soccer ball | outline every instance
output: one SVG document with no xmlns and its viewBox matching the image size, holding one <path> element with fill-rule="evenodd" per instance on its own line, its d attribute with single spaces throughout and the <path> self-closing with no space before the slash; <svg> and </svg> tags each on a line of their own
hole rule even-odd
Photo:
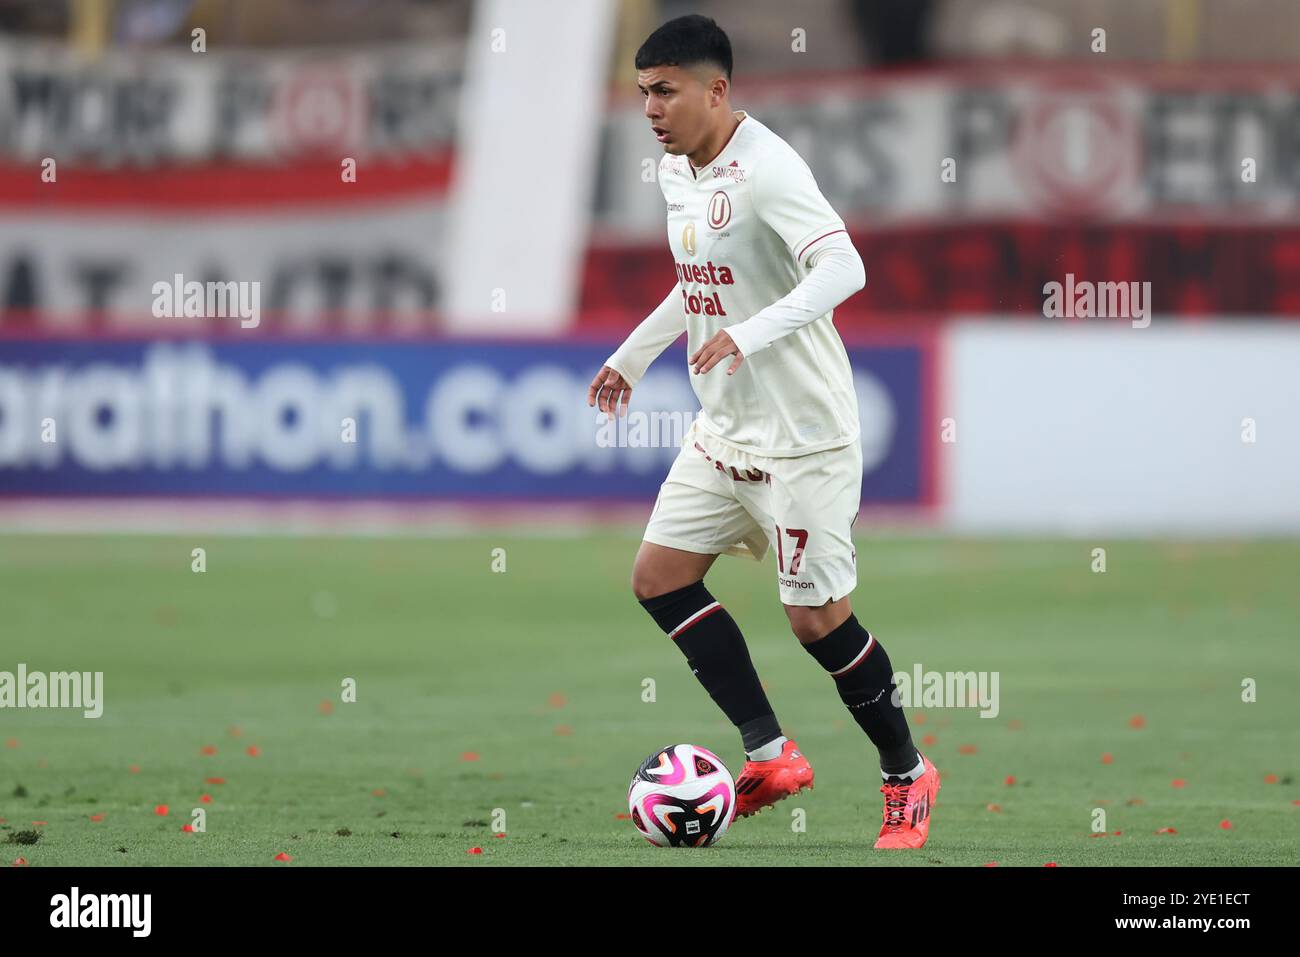
<svg viewBox="0 0 1300 957">
<path fill-rule="evenodd" d="M 726 832 L 735 815 L 736 793 L 732 777 L 719 758 L 707 749 L 689 744 L 678 744 L 653 753 L 639 767 L 629 786 L 628 799 L 633 825 L 649 842 L 658 846 L 699 847 L 717 843 Z"/>
</svg>

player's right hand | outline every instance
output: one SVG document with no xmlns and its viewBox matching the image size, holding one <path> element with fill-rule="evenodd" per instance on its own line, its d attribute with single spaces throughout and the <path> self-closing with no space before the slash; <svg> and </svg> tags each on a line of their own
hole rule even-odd
<svg viewBox="0 0 1300 957">
<path fill-rule="evenodd" d="M 632 392 L 632 388 L 618 372 L 608 366 L 603 366 L 591 383 L 588 393 L 588 406 L 597 405 L 600 411 L 610 414 L 625 416 Z"/>
</svg>

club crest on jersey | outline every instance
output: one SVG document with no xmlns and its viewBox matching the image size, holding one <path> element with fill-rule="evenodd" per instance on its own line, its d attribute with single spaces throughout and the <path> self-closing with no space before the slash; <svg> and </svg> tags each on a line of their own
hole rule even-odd
<svg viewBox="0 0 1300 957">
<path fill-rule="evenodd" d="M 718 190 L 711 197 L 708 208 L 708 218 L 709 226 L 714 229 L 722 229 L 730 220 L 732 211 L 731 202 L 725 191 Z"/>
<path fill-rule="evenodd" d="M 694 256 L 696 252 L 696 231 L 694 222 L 693 221 L 684 226 L 681 238 L 681 242 L 684 249 L 689 255 Z"/>
</svg>

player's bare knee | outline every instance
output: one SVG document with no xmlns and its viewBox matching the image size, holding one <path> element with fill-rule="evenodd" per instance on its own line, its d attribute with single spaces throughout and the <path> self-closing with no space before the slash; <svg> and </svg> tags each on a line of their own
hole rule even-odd
<svg viewBox="0 0 1300 957">
<path fill-rule="evenodd" d="M 635 597 L 639 601 L 643 601 L 656 595 L 655 585 L 652 578 L 644 575 L 634 568 L 631 580 L 631 588 Z"/>
<path fill-rule="evenodd" d="M 784 606 L 793 633 L 801 644 L 808 644 L 823 638 L 843 623 L 851 612 L 846 600 L 842 599 L 837 602 L 830 602 L 821 606 L 800 606 L 788 605 Z"/>
<path fill-rule="evenodd" d="M 827 632 L 816 623 L 809 623 L 801 622 L 797 624 L 792 622 L 792 631 L 798 641 L 802 644 L 808 644 L 817 641 L 824 637 Z"/>
<path fill-rule="evenodd" d="M 787 612 L 792 632 L 801 644 L 806 644 L 818 640 L 824 636 L 826 632 L 819 616 L 811 609 L 804 609 L 794 610 L 787 608 Z"/>
<path fill-rule="evenodd" d="M 631 578 L 631 587 L 634 595 L 639 602 L 664 594 L 673 589 L 665 579 L 652 566 L 648 567 L 645 563 L 637 562 L 634 566 Z"/>
</svg>

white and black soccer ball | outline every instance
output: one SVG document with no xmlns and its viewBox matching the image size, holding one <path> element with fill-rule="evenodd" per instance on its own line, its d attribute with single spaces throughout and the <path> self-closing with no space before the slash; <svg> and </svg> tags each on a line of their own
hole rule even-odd
<svg viewBox="0 0 1300 957">
<path fill-rule="evenodd" d="M 717 843 L 726 832 L 735 815 L 736 795 L 733 778 L 719 758 L 707 749 L 692 744 L 678 744 L 658 751 L 648 757 L 637 770 L 629 786 L 628 799 L 633 824 L 648 841 L 658 846 L 701 847 Z"/>
</svg>

